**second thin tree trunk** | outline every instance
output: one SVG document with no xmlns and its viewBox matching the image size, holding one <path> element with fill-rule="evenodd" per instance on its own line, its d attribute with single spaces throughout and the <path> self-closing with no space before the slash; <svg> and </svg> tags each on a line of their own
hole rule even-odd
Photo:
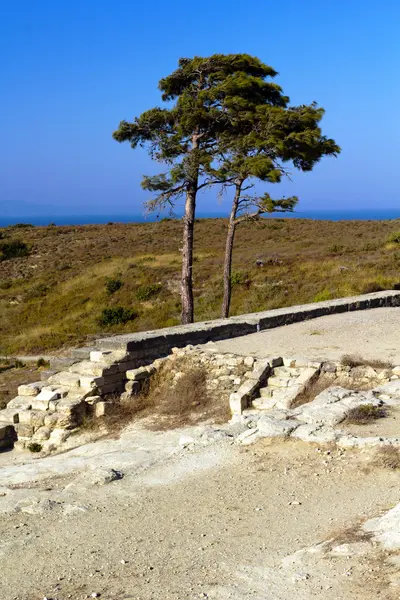
<svg viewBox="0 0 400 600">
<path fill-rule="evenodd" d="M 194 308 L 193 289 L 192 276 L 193 254 L 194 227 L 196 194 L 196 190 L 188 190 L 186 195 L 182 254 L 182 265 L 181 288 L 181 299 L 182 303 L 181 322 L 184 324 L 192 323 L 194 319 Z"/>
<path fill-rule="evenodd" d="M 236 184 L 235 194 L 229 219 L 228 230 L 226 241 L 224 261 L 223 284 L 224 291 L 223 292 L 223 298 L 221 314 L 222 318 L 227 318 L 229 314 L 231 300 L 232 284 L 231 280 L 232 262 L 233 248 L 236 225 L 236 217 L 239 204 L 240 195 L 241 193 L 242 181 L 238 181 Z"/>
</svg>

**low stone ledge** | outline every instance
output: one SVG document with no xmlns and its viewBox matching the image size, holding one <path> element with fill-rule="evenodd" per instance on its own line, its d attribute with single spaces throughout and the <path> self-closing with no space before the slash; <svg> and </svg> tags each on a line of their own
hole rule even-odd
<svg viewBox="0 0 400 600">
<path fill-rule="evenodd" d="M 385 291 L 364 295 L 284 308 L 221 319 L 131 334 L 125 334 L 97 340 L 95 345 L 101 350 L 123 350 L 128 352 L 131 359 L 138 358 L 145 358 L 169 353 L 173 347 L 182 347 L 192 344 L 196 345 L 218 340 L 237 337 L 277 327 L 333 314 L 383 307 L 395 307 L 400 306 L 400 291 Z"/>
</svg>

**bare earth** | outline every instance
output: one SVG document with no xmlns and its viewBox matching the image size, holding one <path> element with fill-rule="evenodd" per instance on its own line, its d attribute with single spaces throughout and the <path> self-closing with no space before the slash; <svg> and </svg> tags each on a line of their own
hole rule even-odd
<svg viewBox="0 0 400 600">
<path fill-rule="evenodd" d="M 227 440 L 196 450 L 182 449 L 178 442 L 182 431 L 156 433 L 142 430 L 136 426 L 125 432 L 120 440 L 102 440 L 82 446 L 64 454 L 43 459 L 11 460 L 3 454 L 0 466 L 0 482 L 10 487 L 0 489 L 0 596 L 2 600 L 85 599 L 96 593 L 104 600 L 191 600 L 199 598 L 213 598 L 219 600 L 286 600 L 291 597 L 301 600 L 370 600 L 377 598 L 394 599 L 396 590 L 389 582 L 393 569 L 382 563 L 380 555 L 369 542 L 360 556 L 320 556 L 314 549 L 298 564 L 297 551 L 335 537 L 340 548 L 342 533 L 368 517 L 375 516 L 399 502 L 397 472 L 370 467 L 371 454 L 322 449 L 299 442 L 262 442 L 250 447 L 238 447 Z M 93 469 L 111 466 L 124 472 L 124 478 L 102 486 L 92 484 Z"/>
<path fill-rule="evenodd" d="M 395 364 L 400 364 L 400 307 L 395 308 L 383 308 L 332 315 L 311 320 L 232 339 L 220 341 L 216 343 L 222 352 L 229 352 L 253 355 L 258 357 L 279 356 L 286 356 L 290 357 L 299 356 L 320 360 L 339 360 L 343 354 L 359 354 L 364 358 L 373 359 L 390 360 Z"/>
<path fill-rule="evenodd" d="M 45 458 L 11 452 L 0 453 L 0 600 L 84 600 L 93 596 L 105 600 L 194 600 L 199 598 L 221 600 L 399 600 L 399 555 L 384 551 L 374 540 L 360 534 L 360 523 L 387 511 L 399 502 L 399 472 L 374 465 L 375 449 L 342 450 L 294 441 L 261 441 L 251 446 L 240 446 L 228 437 L 202 445 L 186 445 L 185 440 L 196 432 L 208 429 L 206 425 L 163 432 L 148 431 L 138 422 L 122 432 L 119 438 L 92 440 L 88 434 L 69 438 L 70 450 Z M 311 358 L 338 358 L 345 353 L 361 354 L 367 358 L 389 359 L 400 365 L 400 307 L 326 317 L 257 334 L 217 343 L 221 350 L 261 356 L 305 356 Z M 397 412 L 385 423 L 385 419 L 365 428 L 366 435 L 397 435 Z M 106 484 L 110 468 L 124 476 Z"/>
</svg>

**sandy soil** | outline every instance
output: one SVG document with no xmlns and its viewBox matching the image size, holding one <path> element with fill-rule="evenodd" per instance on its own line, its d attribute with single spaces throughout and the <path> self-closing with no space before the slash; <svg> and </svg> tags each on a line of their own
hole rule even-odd
<svg viewBox="0 0 400 600">
<path fill-rule="evenodd" d="M 0 485 L 12 487 L 0 489 L 0 564 L 0 596 L 2 600 L 83 599 L 97 593 L 103 600 L 190 600 L 198 598 L 225 600 L 286 600 L 291 597 L 301 600 L 364 600 L 397 598 L 389 581 L 390 571 L 371 547 L 359 556 L 339 555 L 328 559 L 314 550 L 298 563 L 298 556 L 281 561 L 299 550 L 336 536 L 365 518 L 376 515 L 398 502 L 398 474 L 387 470 L 364 468 L 369 465 L 370 454 L 321 449 L 298 442 L 262 442 L 247 448 L 224 441 L 202 448 L 183 450 L 177 442 L 181 432 L 141 432 L 137 428 L 124 434 L 120 440 L 103 440 L 60 455 L 38 460 L 29 459 L 25 465 L 18 458 L 10 468 L 11 454 L 0 466 Z M 92 485 L 91 468 L 110 465 L 124 472 L 123 478 L 103 486 Z"/>
<path fill-rule="evenodd" d="M 302 356 L 320 360 L 324 359 L 339 360 L 343 354 L 359 354 L 368 359 L 374 359 L 389 360 L 396 364 L 400 364 L 400 307 L 396 308 L 380 308 L 364 311 L 359 311 L 328 316 L 286 326 L 232 339 L 217 342 L 216 346 L 220 348 L 222 352 L 232 352 L 240 354 L 247 354 L 260 357 L 277 356 Z"/>
</svg>

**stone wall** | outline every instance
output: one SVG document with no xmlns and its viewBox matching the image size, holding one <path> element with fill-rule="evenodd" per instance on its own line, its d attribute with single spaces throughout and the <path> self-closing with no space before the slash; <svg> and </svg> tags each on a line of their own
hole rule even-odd
<svg viewBox="0 0 400 600">
<path fill-rule="evenodd" d="M 18 448 L 39 446 L 46 450 L 56 449 L 88 415 L 103 416 L 111 405 L 107 397 L 124 393 L 126 397 L 139 391 L 143 381 L 154 373 L 160 364 L 158 358 L 171 356 L 168 361 L 181 357 L 206 365 L 210 375 L 209 385 L 229 394 L 231 409 L 234 414 L 239 414 L 261 395 L 264 408 L 281 405 L 290 406 L 299 391 L 304 390 L 320 372 L 321 364 L 286 365 L 282 358 L 255 361 L 252 357 L 224 355 L 191 346 L 179 351 L 190 343 L 201 344 L 213 340 L 234 337 L 325 315 L 384 306 L 400 306 L 400 292 L 393 291 L 287 308 L 230 318 L 146 332 L 100 339 L 93 348 L 82 348 L 74 350 L 70 359 L 61 360 L 45 380 L 19 387 L 18 396 L 9 402 L 6 409 L 0 410 L 0 449 L 12 444 L 16 436 Z M 275 391 L 268 390 L 273 385 L 265 385 L 268 379 L 275 380 Z M 333 377 L 333 370 L 325 369 L 326 376 Z M 286 378 L 285 368 L 293 369 Z M 283 368 L 280 373 L 271 370 Z"/>
</svg>

